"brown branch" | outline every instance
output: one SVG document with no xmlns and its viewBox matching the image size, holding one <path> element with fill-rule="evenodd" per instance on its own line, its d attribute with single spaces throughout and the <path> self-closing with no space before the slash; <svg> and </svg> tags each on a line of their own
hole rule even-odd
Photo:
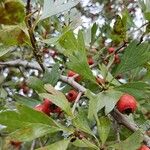
<svg viewBox="0 0 150 150">
<path fill-rule="evenodd" d="M 13 67 L 20 67 L 21 66 L 25 68 L 29 68 L 36 69 L 40 71 L 42 71 L 41 67 L 40 67 L 39 63 L 35 62 L 37 61 L 31 62 L 29 62 L 25 60 L 17 59 L 18 60 L 14 60 L 5 62 L 0 62 L 0 66 Z"/>
<path fill-rule="evenodd" d="M 124 115 L 119 112 L 118 110 L 114 109 L 111 113 L 111 114 L 113 117 L 117 122 L 117 123 L 121 124 L 133 132 L 137 131 L 138 129 L 139 131 L 139 128 L 135 123 L 129 122 L 128 118 Z M 140 133 L 143 134 L 144 140 L 144 142 L 148 145 L 146 146 L 150 147 L 150 137 L 144 133 Z"/>
<path fill-rule="evenodd" d="M 29 35 L 33 50 L 33 53 L 36 59 L 43 71 L 45 71 L 45 68 L 42 62 L 41 55 L 39 53 L 37 43 L 36 45 L 37 42 L 34 35 L 32 28 L 32 24 L 31 11 L 31 6 L 30 2 L 32 1 L 28 0 L 27 0 L 26 11 L 26 21 L 25 19 L 28 30 Z"/>
</svg>

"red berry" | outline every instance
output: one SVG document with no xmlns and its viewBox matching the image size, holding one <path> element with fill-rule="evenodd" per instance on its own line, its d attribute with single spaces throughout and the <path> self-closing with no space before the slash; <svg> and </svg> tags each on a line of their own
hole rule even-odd
<svg viewBox="0 0 150 150">
<path fill-rule="evenodd" d="M 132 113 L 136 110 L 137 106 L 137 102 L 136 99 L 132 96 L 128 94 L 123 94 L 120 98 L 118 102 L 117 103 L 117 109 L 122 113 L 126 113 L 127 114 Z"/>
<path fill-rule="evenodd" d="M 52 103 L 49 99 L 45 98 L 43 102 L 44 105 L 46 106 L 50 106 Z"/>
<path fill-rule="evenodd" d="M 115 48 L 113 47 L 109 47 L 108 50 L 109 55 L 110 54 L 114 52 L 115 50 Z"/>
<path fill-rule="evenodd" d="M 74 90 L 70 90 L 67 94 L 66 96 L 69 102 L 74 102 L 76 99 L 78 95 L 78 92 Z"/>
<path fill-rule="evenodd" d="M 78 73 L 72 72 L 74 71 L 69 70 L 67 73 L 67 74 L 68 77 L 72 77 Z M 81 80 L 81 76 L 78 76 L 74 79 L 78 82 Z"/>
<path fill-rule="evenodd" d="M 50 100 L 46 99 L 45 98 L 43 103 L 36 106 L 35 105 L 35 110 L 42 112 L 48 115 L 49 117 L 50 115 L 51 110 L 50 107 L 52 103 Z"/>
<path fill-rule="evenodd" d="M 44 113 L 48 115 L 49 116 L 50 116 L 50 112 L 51 112 L 50 108 L 47 107 L 41 104 L 40 104 L 36 106 L 35 109 L 36 110 Z"/>
<path fill-rule="evenodd" d="M 118 54 L 115 54 L 114 59 L 114 63 L 119 64 L 121 62 L 120 58 Z"/>
<path fill-rule="evenodd" d="M 139 149 L 140 150 L 150 150 L 146 145 L 142 145 Z"/>
<path fill-rule="evenodd" d="M 90 57 L 92 56 L 88 57 L 88 63 L 89 65 L 93 65 L 94 63 L 94 61 L 92 57 Z"/>
<path fill-rule="evenodd" d="M 18 141 L 10 141 L 10 143 L 14 148 L 19 150 L 21 147 L 22 142 Z"/>
</svg>

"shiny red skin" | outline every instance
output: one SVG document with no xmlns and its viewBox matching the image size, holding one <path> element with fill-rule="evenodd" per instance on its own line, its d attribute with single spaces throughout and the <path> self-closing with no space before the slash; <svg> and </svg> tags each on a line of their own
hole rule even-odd
<svg viewBox="0 0 150 150">
<path fill-rule="evenodd" d="M 44 113 L 48 115 L 49 116 L 50 116 L 50 112 L 51 112 L 50 108 L 47 107 L 47 106 L 40 104 L 36 106 L 35 109 L 36 110 Z"/>
<path fill-rule="evenodd" d="M 88 63 L 89 65 L 93 65 L 94 63 L 94 59 L 92 57 L 88 57 Z"/>
<path fill-rule="evenodd" d="M 18 141 L 10 141 L 10 144 L 15 148 L 19 150 L 21 147 L 22 142 Z"/>
<path fill-rule="evenodd" d="M 108 50 L 109 55 L 110 54 L 114 52 L 115 50 L 115 48 L 113 47 L 109 47 Z"/>
<path fill-rule="evenodd" d="M 142 145 L 139 150 L 150 150 L 146 145 Z"/>
<path fill-rule="evenodd" d="M 48 115 L 49 117 L 50 115 L 50 113 L 55 113 L 60 114 L 62 112 L 61 108 L 52 103 L 49 99 L 45 98 L 42 104 L 37 105 L 35 108 L 35 110 L 42 112 Z"/>
<path fill-rule="evenodd" d="M 69 102 L 74 102 L 76 99 L 78 95 L 78 92 L 74 90 L 71 90 L 67 93 L 66 98 L 67 98 Z"/>
<path fill-rule="evenodd" d="M 68 77 L 72 77 L 78 73 L 72 72 L 74 71 L 69 70 L 67 73 L 67 74 Z M 81 80 L 81 76 L 78 76 L 74 79 L 78 82 Z"/>
<path fill-rule="evenodd" d="M 135 98 L 131 95 L 127 94 L 123 94 L 120 98 L 118 102 L 117 101 L 117 105 L 116 105 L 118 110 L 122 113 L 126 113 L 124 112 L 129 109 L 129 111 L 130 109 L 132 113 L 136 110 L 137 106 L 137 102 Z"/>
<path fill-rule="evenodd" d="M 119 64 L 121 62 L 120 58 L 118 54 L 115 54 L 114 59 L 114 63 Z"/>
<path fill-rule="evenodd" d="M 45 106 L 50 106 L 52 103 L 49 99 L 45 98 L 42 104 L 47 105 Z"/>
<path fill-rule="evenodd" d="M 43 103 L 36 106 L 35 105 L 35 110 L 42 112 L 48 115 L 49 116 L 50 116 L 50 112 L 51 112 L 50 106 L 52 103 L 50 100 L 46 99 L 44 99 Z"/>
</svg>

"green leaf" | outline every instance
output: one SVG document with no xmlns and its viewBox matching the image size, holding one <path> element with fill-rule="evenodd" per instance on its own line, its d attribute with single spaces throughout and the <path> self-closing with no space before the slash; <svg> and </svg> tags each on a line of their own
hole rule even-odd
<svg viewBox="0 0 150 150">
<path fill-rule="evenodd" d="M 91 135 L 93 135 L 93 134 L 89 126 L 89 121 L 88 121 L 86 116 L 87 116 L 86 112 L 81 110 L 79 112 L 73 120 L 73 123 L 75 127 Z"/>
<path fill-rule="evenodd" d="M 64 94 L 59 91 L 55 90 L 50 84 L 46 84 L 44 87 L 48 93 L 44 93 L 38 94 L 43 98 L 49 98 L 52 102 L 63 110 L 70 116 L 72 116 L 72 114 L 70 104 L 66 98 Z M 51 94 L 48 94 L 49 93 Z"/>
<path fill-rule="evenodd" d="M 89 100 L 88 118 L 91 119 L 93 119 L 94 116 L 95 118 L 98 112 L 99 111 L 103 108 L 105 107 L 105 113 L 107 114 L 112 111 L 116 104 L 122 94 L 121 92 L 113 90 L 107 90 L 109 91 L 105 91 L 98 94 L 97 95 L 92 93 L 93 92 L 87 91 L 86 91 L 85 95 L 89 98 L 90 102 Z"/>
<path fill-rule="evenodd" d="M 94 134 L 90 128 L 88 118 L 87 120 L 87 115 L 86 111 L 84 111 L 80 110 L 76 116 L 72 121 L 74 126 L 84 132 L 89 134 L 93 136 L 98 143 L 99 143 L 98 139 L 97 138 Z"/>
<path fill-rule="evenodd" d="M 119 150 L 126 150 L 130 148 L 130 150 L 134 150 L 138 149 L 141 145 L 142 140 L 143 142 L 143 137 L 141 135 L 141 131 L 137 131 L 134 133 L 128 138 L 124 141 L 111 146 L 112 147 Z"/>
<path fill-rule="evenodd" d="M 28 37 L 24 31 L 18 26 L 14 25 L 10 25 L 12 26 L 4 26 L 0 31 L 0 43 L 2 43 L 7 46 L 22 45 L 25 43 L 27 43 L 29 41 Z"/>
<path fill-rule="evenodd" d="M 150 120 L 145 121 L 141 126 L 140 124 L 140 130 L 141 128 L 144 132 L 149 130 L 150 126 Z"/>
<path fill-rule="evenodd" d="M 13 97 L 16 101 L 22 104 L 32 108 L 39 104 L 41 101 L 28 97 L 23 96 L 18 94 L 15 94 Z"/>
<path fill-rule="evenodd" d="M 95 23 L 94 23 L 91 29 L 91 43 L 89 44 L 93 45 L 96 39 L 96 34 L 98 29 L 98 25 Z"/>
<path fill-rule="evenodd" d="M 59 141 L 47 146 L 41 148 L 35 149 L 38 150 L 67 150 L 68 146 L 70 142 L 70 139 L 67 139 Z"/>
<path fill-rule="evenodd" d="M 0 6 L 0 24 L 11 25 L 15 25 L 20 23 L 24 21 L 25 15 L 25 8 L 23 3 L 21 2 L 23 1 L 17 0 L 2 0 L 4 1 L 0 3 L 3 3 Z"/>
<path fill-rule="evenodd" d="M 97 124 L 99 135 L 102 142 L 102 145 L 104 145 L 106 141 L 110 131 L 111 126 L 111 122 L 109 118 L 107 117 L 103 117 L 105 116 L 102 117 L 98 120 L 96 121 L 98 121 Z"/>
<path fill-rule="evenodd" d="M 19 105 L 18 103 L 17 108 L 19 112 L 19 116 L 21 117 L 22 121 L 26 122 L 35 123 L 40 123 L 50 125 L 54 125 L 52 126 L 56 125 L 56 123 L 53 119 L 49 117 L 45 114 L 41 112 L 35 110 L 24 105 L 20 104 Z"/>
<path fill-rule="evenodd" d="M 121 62 L 117 67 L 115 71 L 115 75 L 120 74 L 118 73 L 123 73 L 131 70 L 142 65 L 148 61 L 150 60 L 150 45 L 145 43 L 143 43 L 139 45 L 136 45 L 139 43 L 136 41 L 134 41 L 129 44 L 129 45 L 125 50 L 124 48 L 124 53 L 122 57 L 121 58 Z"/>
<path fill-rule="evenodd" d="M 97 116 L 97 108 L 96 110 L 98 101 L 97 99 L 97 95 L 93 94 L 90 90 L 87 90 L 85 93 L 85 94 L 89 100 L 88 116 L 89 121 L 90 120 L 92 120 L 96 117 L 94 116 Z M 104 103 L 103 106 L 101 107 L 104 107 Z"/>
<path fill-rule="evenodd" d="M 50 71 L 46 70 L 43 76 L 42 82 L 43 81 L 44 83 L 48 83 L 54 86 L 55 86 L 58 81 L 60 77 L 60 74 L 59 65 L 57 62 L 53 67 L 51 71 L 49 72 Z"/>
<path fill-rule="evenodd" d="M 87 62 L 87 55 L 85 49 L 85 45 L 82 32 L 80 31 L 78 32 L 78 36 L 77 40 L 76 38 L 72 31 L 68 31 L 61 36 L 59 40 L 59 44 L 66 50 L 64 50 L 64 54 L 68 57 L 70 61 L 67 64 L 69 69 L 70 69 L 76 72 L 81 75 L 82 75 L 83 78 L 88 80 L 94 83 L 95 84 L 97 84 L 90 68 Z"/>
<path fill-rule="evenodd" d="M 11 51 L 13 47 L 9 47 L 2 45 L 0 45 L 0 57 L 4 56 L 6 54 L 10 51 Z"/>
<path fill-rule="evenodd" d="M 45 92 L 44 87 L 44 82 L 40 79 L 36 77 L 30 77 L 27 81 L 28 86 L 38 92 Z"/>
<path fill-rule="evenodd" d="M 53 126 L 57 126 L 57 123 L 52 119 L 43 113 L 40 112 L 23 105 L 19 104 L 17 105 L 18 111 L 5 110 L 5 111 L 0 112 L 0 124 L 4 125 L 5 126 L 6 126 L 8 131 L 13 131 L 22 127 L 30 123 L 39 123 Z"/>
<path fill-rule="evenodd" d="M 109 71 L 107 67 L 103 64 L 99 65 L 99 66 L 101 73 L 102 77 L 103 76 L 106 81 L 110 82 L 115 85 L 119 85 L 118 86 L 120 85 L 119 81 L 115 79 L 111 73 Z"/>
<path fill-rule="evenodd" d="M 11 110 L 7 111 L 4 111 L 0 112 L 0 124 L 6 126 L 7 127 L 6 130 L 10 132 L 15 130 L 25 125 L 27 123 L 23 122 L 23 121 L 20 117 L 18 113 L 14 111 L 9 111 Z"/>
<path fill-rule="evenodd" d="M 144 15 L 145 19 L 149 21 L 150 21 L 150 12 L 145 12 Z"/>
<path fill-rule="evenodd" d="M 68 28 L 67 28 L 59 39 L 60 40 L 58 40 L 60 45 L 65 49 L 63 52 L 65 55 L 69 57 L 71 54 L 79 52 L 78 51 L 78 43 L 76 37 L 74 35 L 73 31 L 70 30 L 70 28 L 68 32 Z"/>
<path fill-rule="evenodd" d="M 5 99 L 7 98 L 8 94 L 4 88 L 0 88 L 0 98 Z"/>
<path fill-rule="evenodd" d="M 83 140 L 76 139 L 72 144 L 77 147 L 86 148 L 91 148 L 97 150 L 99 150 L 99 148 L 94 144 L 85 138 L 81 139 Z"/>
<path fill-rule="evenodd" d="M 128 10 L 126 8 L 123 12 L 122 16 L 122 20 L 125 27 L 126 27 L 126 31 L 127 30 L 133 26 L 135 26 L 133 20 L 133 19 L 130 14 Z"/>
<path fill-rule="evenodd" d="M 38 123 L 29 123 L 28 125 L 24 126 L 21 128 L 17 130 L 9 135 L 9 138 L 15 140 L 22 141 L 26 142 L 24 141 L 31 141 L 42 136 L 47 135 L 47 134 L 57 132 L 61 130 L 57 127 L 52 127 L 49 125 Z"/>
<path fill-rule="evenodd" d="M 126 39 L 126 27 L 122 19 L 118 14 L 116 17 L 116 21 L 115 21 L 113 29 L 111 34 L 111 38 L 112 38 L 114 42 L 119 43 Z"/>
<path fill-rule="evenodd" d="M 132 82 L 128 83 L 115 87 L 116 90 L 126 93 L 128 93 L 134 96 L 138 99 L 149 99 L 150 97 L 150 89 L 149 84 L 139 81 L 140 82 Z"/>
<path fill-rule="evenodd" d="M 58 1 L 58 0 L 54 2 L 51 0 L 52 1 L 48 0 L 44 0 L 44 6 L 43 10 L 42 15 L 40 18 L 40 20 L 42 20 L 57 14 L 59 14 L 70 9 L 79 3 L 79 0 L 76 0 L 70 1 L 66 3 L 63 1 Z M 53 6 L 54 7 L 49 7 L 49 6 Z"/>
</svg>

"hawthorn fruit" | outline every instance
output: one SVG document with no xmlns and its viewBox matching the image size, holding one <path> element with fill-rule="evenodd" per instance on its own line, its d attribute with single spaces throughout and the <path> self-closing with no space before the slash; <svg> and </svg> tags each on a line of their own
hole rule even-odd
<svg viewBox="0 0 150 150">
<path fill-rule="evenodd" d="M 140 150 L 150 150 L 146 145 L 142 145 L 139 149 Z"/>
<path fill-rule="evenodd" d="M 88 59 L 88 63 L 89 65 L 93 65 L 94 64 L 94 60 L 91 55 L 90 57 L 89 55 Z"/>
<path fill-rule="evenodd" d="M 50 107 L 52 103 L 50 100 L 46 99 L 45 98 L 43 103 L 36 106 L 35 105 L 35 110 L 42 112 L 48 115 L 49 117 L 50 115 L 51 110 Z"/>
<path fill-rule="evenodd" d="M 74 90 L 71 90 L 67 93 L 66 98 L 67 98 L 69 102 L 74 102 L 76 99 L 78 95 L 78 92 Z"/>
<path fill-rule="evenodd" d="M 118 102 L 117 103 L 117 109 L 122 113 L 123 113 L 127 114 L 132 113 L 136 110 L 137 106 L 137 102 L 135 98 L 131 95 L 127 94 L 123 94 L 120 98 Z"/>
<path fill-rule="evenodd" d="M 67 72 L 67 76 L 70 77 L 72 77 L 76 75 L 77 73 L 74 72 L 70 70 Z M 79 82 L 81 80 L 81 76 L 77 76 L 76 78 L 75 76 L 75 81 Z"/>
<path fill-rule="evenodd" d="M 110 54 L 114 52 L 115 50 L 115 48 L 113 47 L 109 47 L 108 50 L 109 55 Z"/>
</svg>

